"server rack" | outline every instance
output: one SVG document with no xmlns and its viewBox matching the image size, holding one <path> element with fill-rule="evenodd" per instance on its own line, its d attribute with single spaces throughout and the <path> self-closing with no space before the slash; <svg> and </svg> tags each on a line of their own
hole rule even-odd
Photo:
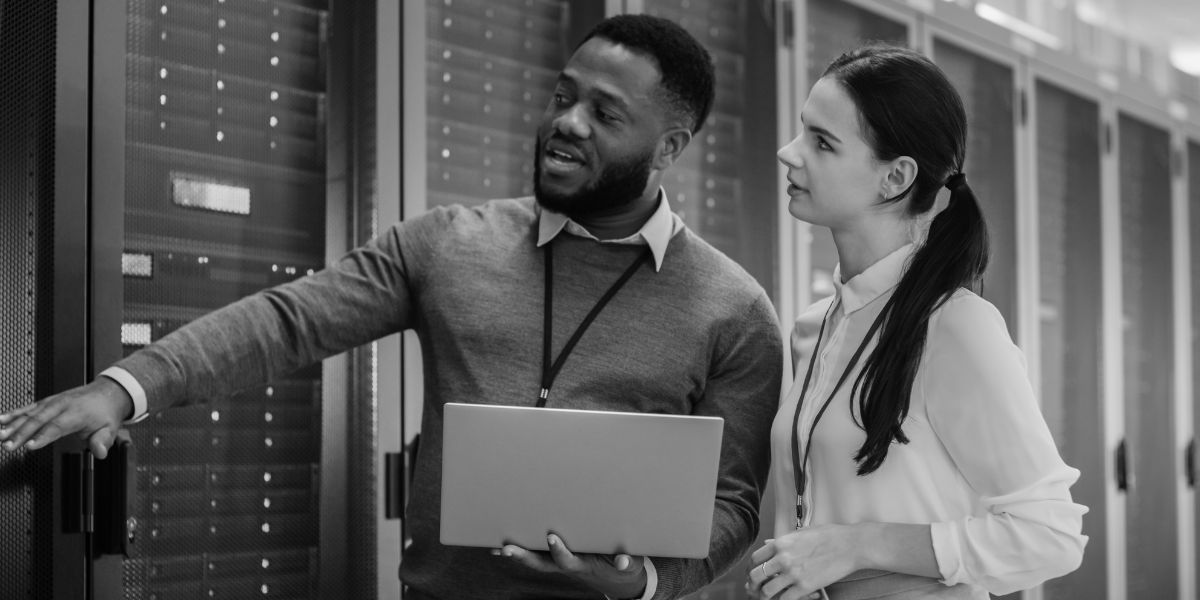
<svg viewBox="0 0 1200 600">
<path fill-rule="evenodd" d="M 88 47 L 77 42 L 87 37 L 89 14 L 85 3 L 5 0 L 0 6 L 0 138 L 0 307 L 0 353 L 4 364 L 0 410 L 7 411 L 85 381 L 87 362 L 87 305 L 89 256 L 86 241 L 88 226 L 87 200 L 88 122 Z M 64 464 L 83 465 L 82 443 L 70 439 L 36 452 L 18 451 L 0 453 L 0 589 L 0 597 L 23 599 L 83 598 L 85 594 L 89 534 L 84 533 L 81 469 L 64 469 Z"/>
</svg>

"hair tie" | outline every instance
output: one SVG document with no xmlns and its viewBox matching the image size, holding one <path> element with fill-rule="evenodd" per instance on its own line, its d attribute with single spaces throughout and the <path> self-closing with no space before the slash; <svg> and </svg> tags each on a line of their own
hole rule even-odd
<svg viewBox="0 0 1200 600">
<path fill-rule="evenodd" d="M 956 191 L 961 187 L 966 185 L 965 173 L 958 171 L 951 175 L 945 182 L 944 186 L 952 191 Z"/>
</svg>

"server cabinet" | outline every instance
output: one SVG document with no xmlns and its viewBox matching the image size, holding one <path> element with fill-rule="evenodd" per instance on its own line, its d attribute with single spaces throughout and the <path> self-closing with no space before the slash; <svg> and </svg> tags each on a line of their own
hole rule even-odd
<svg viewBox="0 0 1200 600">
<path fill-rule="evenodd" d="M 1039 268 L 1040 395 L 1043 413 L 1064 460 L 1082 472 L 1071 493 L 1076 501 L 1089 507 L 1084 530 L 1090 538 L 1081 569 L 1044 585 L 1044 595 L 1049 598 L 1104 598 L 1106 587 L 1106 509 L 1102 403 L 1102 307 L 1101 222 L 1101 164 L 1100 105 L 1094 100 L 1039 78 L 1034 86 Z"/>
<path fill-rule="evenodd" d="M 983 296 L 995 305 L 1004 317 L 1010 333 L 1015 337 L 1018 330 L 1017 316 L 1016 207 L 1016 99 L 1013 67 L 972 50 L 961 44 L 936 36 L 933 43 L 932 57 L 944 71 L 963 99 L 968 119 L 968 145 L 964 170 L 987 221 L 991 254 L 983 285 Z"/>
<path fill-rule="evenodd" d="M 1169 598 L 1178 596 L 1178 565 L 1174 441 L 1174 322 L 1173 317 L 1170 141 L 1168 131 L 1124 111 L 1119 114 L 1116 133 L 1120 179 L 1121 253 L 1125 439 L 1120 446 L 1117 459 L 1117 486 L 1126 494 L 1126 577 L 1128 598 L 1154 597 Z"/>
<path fill-rule="evenodd" d="M 355 204 L 357 140 L 347 127 L 356 109 L 349 101 L 361 83 L 348 73 L 331 73 L 332 55 L 351 70 L 358 55 L 348 43 L 364 18 L 343 4 L 335 27 L 328 0 L 127 0 L 121 28 L 95 28 L 96 47 L 116 46 L 119 66 L 98 74 L 94 94 L 120 96 L 124 127 L 105 136 L 111 146 L 92 160 L 115 168 L 123 177 L 100 178 L 94 192 L 96 212 L 116 215 L 119 248 L 112 257 L 112 275 L 96 268 L 92 279 L 117 283 L 116 304 L 99 308 L 95 322 L 97 369 L 162 337 L 195 318 L 256 291 L 314 273 L 356 239 Z M 131 520 L 137 524 L 136 540 L 111 583 L 97 579 L 96 594 L 101 599 L 240 598 L 319 598 L 330 588 L 354 595 L 373 595 L 373 574 L 348 578 L 345 556 L 357 544 L 371 543 L 348 535 L 369 520 L 374 507 L 351 502 L 351 486 L 374 487 L 373 471 L 348 466 L 374 438 L 368 414 L 373 398 L 354 382 L 343 361 L 314 365 L 227 398 L 162 412 L 128 429 L 137 453 Z M 338 27 L 340 47 L 330 42 Z"/>
<path fill-rule="evenodd" d="M 87 178 L 89 108 L 87 90 L 89 49 L 86 43 L 90 13 L 86 2 L 6 0 L 0 3 L 0 179 L 0 356 L 3 362 L 0 411 L 8 411 L 86 381 L 88 336 L 84 333 L 88 319 Z M 82 502 L 83 445 L 72 438 L 38 451 L 0 451 L 0 592 L 0 597 L 19 599 L 82 599 L 93 564 Z"/>
</svg>

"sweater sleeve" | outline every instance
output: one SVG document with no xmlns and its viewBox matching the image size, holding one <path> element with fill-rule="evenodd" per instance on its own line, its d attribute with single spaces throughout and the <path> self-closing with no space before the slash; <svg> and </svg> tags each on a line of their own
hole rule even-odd
<svg viewBox="0 0 1200 600">
<path fill-rule="evenodd" d="M 1086 507 L 1073 502 L 1069 489 L 1080 473 L 1063 462 L 1037 404 L 1025 368 L 1023 355 L 1010 340 L 1002 318 L 992 305 L 972 294 L 960 294 L 939 310 L 929 329 L 926 376 L 922 381 L 928 419 L 966 481 L 979 496 L 984 512 L 958 520 L 931 524 L 931 536 L 939 568 L 945 584 L 972 583 L 998 595 L 1028 588 L 1078 568 L 1087 538 L 1080 533 Z"/>
<path fill-rule="evenodd" d="M 734 566 L 755 540 L 759 529 L 759 506 L 768 476 L 770 427 L 777 407 L 784 364 L 780 327 L 771 304 L 763 293 L 722 328 L 702 398 L 695 406 L 693 414 L 723 417 L 724 427 L 709 554 L 705 559 L 653 558 L 658 580 L 655 600 L 676 598 L 698 590 Z"/>
<path fill-rule="evenodd" d="M 446 212 L 435 211 L 396 225 L 317 273 L 251 295 L 189 323 L 117 363 L 145 388 L 149 412 L 227 395 L 289 373 L 319 360 L 411 326 L 413 319 L 414 283 L 419 281 L 425 260 L 444 235 Z"/>
</svg>

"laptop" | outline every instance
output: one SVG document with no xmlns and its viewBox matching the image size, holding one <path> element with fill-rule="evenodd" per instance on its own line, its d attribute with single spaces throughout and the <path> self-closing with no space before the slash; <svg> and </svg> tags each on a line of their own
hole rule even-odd
<svg viewBox="0 0 1200 600">
<path fill-rule="evenodd" d="M 548 550 L 546 533 L 556 532 L 572 552 L 687 558 L 703 558 L 708 554 L 723 427 L 723 418 L 449 403 L 444 406 L 440 542 L 447 545 L 499 548 L 508 542 L 532 550 Z"/>
</svg>

